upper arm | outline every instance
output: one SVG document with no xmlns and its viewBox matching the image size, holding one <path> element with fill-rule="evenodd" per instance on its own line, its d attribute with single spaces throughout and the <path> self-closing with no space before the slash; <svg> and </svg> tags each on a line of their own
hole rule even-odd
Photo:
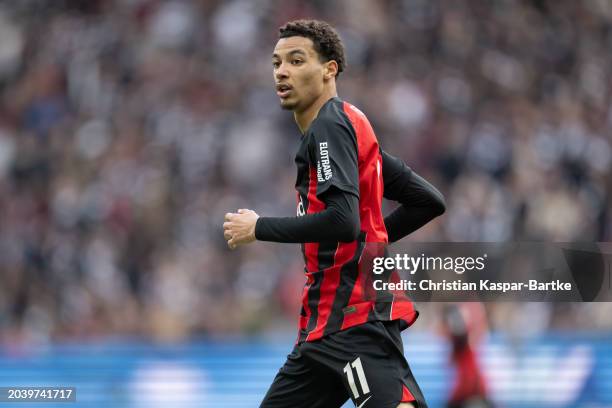
<svg viewBox="0 0 612 408">
<path fill-rule="evenodd" d="M 320 118 L 315 121 L 309 131 L 311 159 L 311 164 L 316 170 L 317 186 L 316 195 L 321 196 L 333 186 L 343 191 L 359 197 L 359 177 L 357 143 L 355 132 L 350 124 L 332 119 Z"/>
<path fill-rule="evenodd" d="M 402 192 L 404 192 L 412 179 L 412 170 L 401 160 L 389 154 L 381 149 L 384 190 L 383 196 L 387 199 L 395 201 L 402 202 Z"/>
</svg>

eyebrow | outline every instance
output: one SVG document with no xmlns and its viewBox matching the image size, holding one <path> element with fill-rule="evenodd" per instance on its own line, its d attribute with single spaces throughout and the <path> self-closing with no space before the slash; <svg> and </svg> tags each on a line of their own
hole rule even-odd
<svg viewBox="0 0 612 408">
<path fill-rule="evenodd" d="M 307 54 L 304 50 L 300 49 L 294 49 L 296 50 L 292 50 L 287 53 L 290 56 L 292 56 L 296 54 L 300 54 L 304 56 L 307 56 Z M 277 54 L 275 52 L 272 56 L 272 58 L 279 58 L 281 57 Z"/>
</svg>

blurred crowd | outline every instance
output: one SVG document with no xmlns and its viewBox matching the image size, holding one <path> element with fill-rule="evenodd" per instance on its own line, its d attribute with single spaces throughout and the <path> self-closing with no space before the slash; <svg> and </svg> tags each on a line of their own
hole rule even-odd
<svg viewBox="0 0 612 408">
<path fill-rule="evenodd" d="M 249 207 L 262 215 L 291 215 L 295 213 L 293 156 L 300 136 L 290 113 L 281 110 L 273 88 L 271 57 L 279 26 L 292 18 L 323 18 L 336 26 L 347 47 L 348 70 L 339 77 L 339 95 L 359 107 L 369 117 L 384 149 L 401 158 L 445 193 L 447 213 L 409 238 L 418 241 L 609 241 L 612 237 L 612 2 L 605 0 L 510 0 L 449 2 L 425 0 L 387 1 L 349 0 L 328 1 L 234 0 L 24 0 L 0 3 L 0 343 L 142 335 L 168 340 L 193 335 L 241 334 L 295 328 L 303 282 L 301 254 L 297 246 L 260 243 L 229 252 L 222 236 L 223 213 Z M 488 304 L 491 328 L 519 331 L 528 313 L 534 330 L 569 328 L 612 329 L 609 304 L 524 305 Z M 436 305 L 425 305 L 419 328 L 430 329 Z"/>
</svg>

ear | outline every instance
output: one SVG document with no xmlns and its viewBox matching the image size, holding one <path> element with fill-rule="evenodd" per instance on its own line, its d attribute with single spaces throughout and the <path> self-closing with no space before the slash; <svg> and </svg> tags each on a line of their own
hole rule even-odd
<svg viewBox="0 0 612 408">
<path fill-rule="evenodd" d="M 338 65 L 336 61 L 334 60 L 330 60 L 324 64 L 324 76 L 325 80 L 329 80 L 336 77 L 336 76 L 338 72 Z"/>
</svg>

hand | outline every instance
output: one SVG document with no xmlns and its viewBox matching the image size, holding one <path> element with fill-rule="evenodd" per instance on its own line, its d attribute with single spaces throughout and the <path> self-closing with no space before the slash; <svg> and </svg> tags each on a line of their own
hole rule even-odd
<svg viewBox="0 0 612 408">
<path fill-rule="evenodd" d="M 235 249 L 238 245 L 247 244 L 255 241 L 255 227 L 259 215 L 252 210 L 244 209 L 239 209 L 237 213 L 225 213 L 225 221 L 223 225 L 224 231 L 224 237 L 227 241 L 228 245 L 230 249 Z"/>
</svg>

